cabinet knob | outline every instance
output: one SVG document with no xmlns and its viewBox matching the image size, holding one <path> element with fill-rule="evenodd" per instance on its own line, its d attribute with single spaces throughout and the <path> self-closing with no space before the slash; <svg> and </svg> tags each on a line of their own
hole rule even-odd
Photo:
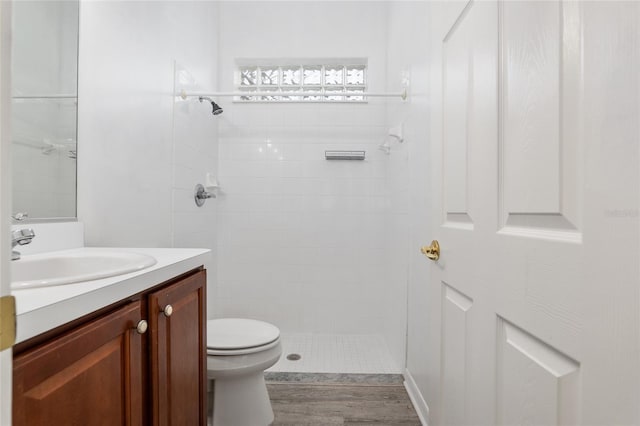
<svg viewBox="0 0 640 426">
<path fill-rule="evenodd" d="M 136 327 L 136 331 L 140 334 L 145 334 L 148 328 L 148 324 L 146 320 L 140 320 L 137 325 Z"/>
<path fill-rule="evenodd" d="M 163 310 L 163 312 L 166 317 L 170 317 L 172 315 L 173 311 L 173 309 L 171 305 L 169 303 L 168 306 L 167 304 Z"/>
</svg>

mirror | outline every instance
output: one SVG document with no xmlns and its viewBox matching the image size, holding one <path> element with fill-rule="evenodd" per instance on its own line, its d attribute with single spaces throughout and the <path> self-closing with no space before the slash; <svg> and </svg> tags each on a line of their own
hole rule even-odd
<svg viewBox="0 0 640 426">
<path fill-rule="evenodd" d="M 77 101 L 77 68 L 79 1 L 44 1 L 19 1 L 13 3 L 12 64 L 12 153 L 13 213 L 28 213 L 29 219 L 74 219 L 76 215 L 76 168 L 77 148 L 76 141 Z"/>
</svg>

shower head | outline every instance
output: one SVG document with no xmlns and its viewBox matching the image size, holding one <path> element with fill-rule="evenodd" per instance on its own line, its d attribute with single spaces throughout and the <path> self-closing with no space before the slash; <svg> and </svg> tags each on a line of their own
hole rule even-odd
<svg viewBox="0 0 640 426">
<path fill-rule="evenodd" d="M 212 98 L 200 96 L 198 101 L 202 102 L 206 100 L 210 102 L 212 106 L 212 114 L 214 115 L 218 115 L 222 113 L 223 112 L 223 108 L 222 108 L 211 99 Z"/>
<path fill-rule="evenodd" d="M 223 113 L 223 108 L 221 107 L 213 101 L 211 101 L 212 107 L 212 114 L 214 115 L 218 115 L 222 113 Z"/>
</svg>

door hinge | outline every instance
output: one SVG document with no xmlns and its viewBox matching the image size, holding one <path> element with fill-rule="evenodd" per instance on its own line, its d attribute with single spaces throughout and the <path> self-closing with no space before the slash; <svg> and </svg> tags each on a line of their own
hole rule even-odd
<svg viewBox="0 0 640 426">
<path fill-rule="evenodd" d="M 16 315 L 15 296 L 4 296 L 0 298 L 0 351 L 10 348 L 14 345 L 16 338 Z"/>
</svg>

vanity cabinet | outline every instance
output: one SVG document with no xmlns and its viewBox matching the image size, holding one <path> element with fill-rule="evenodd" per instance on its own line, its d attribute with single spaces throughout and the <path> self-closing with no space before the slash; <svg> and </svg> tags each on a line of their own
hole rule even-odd
<svg viewBox="0 0 640 426">
<path fill-rule="evenodd" d="M 206 425 L 206 338 L 205 281 L 203 273 L 191 276 L 175 284 L 150 293 L 149 298 L 151 390 L 152 422 L 153 426 Z"/>
<path fill-rule="evenodd" d="M 206 425 L 206 272 L 201 268 L 138 294 L 67 326 L 47 333 L 47 341 L 27 342 L 15 348 L 13 380 L 13 425 L 41 425 Z"/>
<path fill-rule="evenodd" d="M 142 336 L 136 332 L 135 326 L 142 317 L 141 302 L 136 301 L 18 356 L 14 358 L 13 387 L 13 425 L 87 425 L 91 424 L 114 425 L 142 425 L 143 406 L 142 401 L 143 390 L 142 370 Z"/>
</svg>

